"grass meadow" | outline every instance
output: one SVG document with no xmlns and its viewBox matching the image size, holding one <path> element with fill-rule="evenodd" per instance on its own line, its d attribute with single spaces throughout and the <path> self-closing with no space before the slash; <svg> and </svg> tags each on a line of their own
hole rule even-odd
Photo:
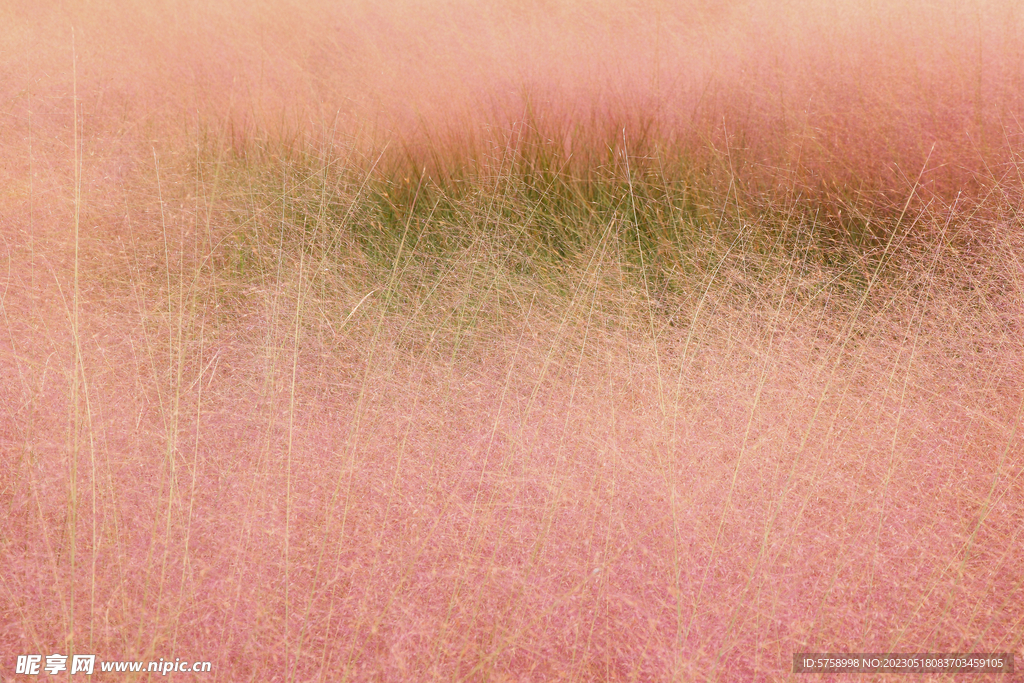
<svg viewBox="0 0 1024 683">
<path fill-rule="evenodd" d="M 656 681 L 897 680 L 898 675 L 794 675 L 794 652 L 1015 652 L 1024 667 L 1024 12 L 1012 0 L 629 2 L 567 0 L 375 2 L 5 1 L 0 16 L 0 680 L 19 681 L 17 655 L 96 654 L 99 660 L 210 661 L 211 672 L 168 676 L 201 681 Z M 162 680 L 160 674 L 101 673 L 94 680 Z"/>
</svg>

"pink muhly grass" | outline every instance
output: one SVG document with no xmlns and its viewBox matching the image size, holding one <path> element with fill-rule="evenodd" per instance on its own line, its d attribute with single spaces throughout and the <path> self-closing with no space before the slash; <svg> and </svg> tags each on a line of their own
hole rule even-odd
<svg viewBox="0 0 1024 683">
<path fill-rule="evenodd" d="M 0 643 L 8 654 L 95 653 L 102 660 L 210 660 L 213 680 L 772 680 L 789 677 L 795 651 L 1021 652 L 1024 261 L 1019 227 L 1020 18 L 1011 3 L 886 5 L 716 4 L 521 3 L 502 12 L 472 1 L 382 10 L 369 3 L 232 3 L 9 6 L 0 39 L 8 60 L 0 258 L 0 531 Z"/>
</svg>

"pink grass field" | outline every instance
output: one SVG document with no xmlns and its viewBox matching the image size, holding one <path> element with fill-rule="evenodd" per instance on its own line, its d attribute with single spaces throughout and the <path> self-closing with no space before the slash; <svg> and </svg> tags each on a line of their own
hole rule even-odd
<svg viewBox="0 0 1024 683">
<path fill-rule="evenodd" d="M 433 2 L 9 2 L 0 13 L 0 680 L 395 681 L 647 681 L 904 680 L 896 674 L 793 674 L 794 652 L 1015 653 L 1018 674 L 973 674 L 977 680 L 1019 680 L 1024 641 L 1024 10 L 1009 0 L 579 2 L 440 0 Z M 525 134 L 567 178 L 599 178 L 624 164 L 629 188 L 585 228 L 563 217 L 582 245 L 559 259 L 530 252 L 527 225 L 537 211 L 509 187 Z M 643 252 L 631 168 L 700 188 L 694 238 L 685 249 L 667 237 Z M 206 661 L 209 673 L 17 674 L 18 655 L 95 654 L 98 661 Z M 816 226 L 847 226 L 850 216 L 891 226 L 854 261 L 811 263 Z M 415 213 L 413 206 L 427 185 L 464 188 L 453 213 Z M 379 199 L 399 216 L 394 237 L 368 207 Z M 679 223 L 667 207 L 659 224 L 667 236 Z M 914 676 L 914 680 L 963 680 L 949 673 Z M 435 233 L 407 239 L 419 221 Z"/>
</svg>

